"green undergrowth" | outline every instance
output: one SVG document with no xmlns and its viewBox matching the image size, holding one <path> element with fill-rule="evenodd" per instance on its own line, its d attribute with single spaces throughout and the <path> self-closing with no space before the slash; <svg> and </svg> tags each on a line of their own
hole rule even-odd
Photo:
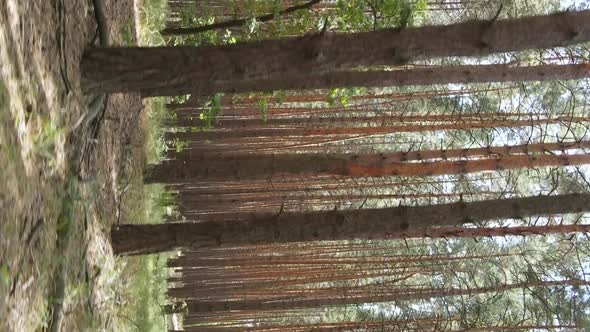
<svg viewBox="0 0 590 332">
<path fill-rule="evenodd" d="M 166 267 L 166 262 L 171 253 L 129 257 L 123 257 L 117 260 L 123 266 L 121 276 L 127 286 L 124 291 L 124 305 L 120 306 L 117 315 L 120 323 L 124 330 L 133 331 L 167 331 L 167 325 L 166 318 L 161 309 L 166 300 L 165 294 L 167 286 L 166 280 L 169 275 L 169 271 Z M 163 122 L 170 116 L 165 107 L 168 98 L 150 98 L 146 103 L 146 117 L 143 123 L 145 132 L 144 151 L 147 164 L 158 163 L 163 157 L 167 148 L 163 136 Z M 130 213 L 129 222 L 146 223 L 162 223 L 164 216 L 172 211 L 170 194 L 166 192 L 163 185 L 141 185 L 140 201 Z M 140 4 L 140 18 L 137 37 L 139 46 L 164 46 L 165 42 L 159 32 L 164 26 L 167 15 L 167 0 L 143 0 Z"/>
<path fill-rule="evenodd" d="M 137 268 L 134 272 L 134 282 L 131 287 L 130 292 L 134 295 L 132 305 L 135 309 L 133 326 L 138 331 L 166 331 L 166 325 L 165 316 L 160 305 L 164 303 L 165 299 L 166 279 L 166 257 L 163 255 L 149 255 L 151 256 L 136 257 L 130 259 L 129 265 Z"/>
<path fill-rule="evenodd" d="M 169 271 L 166 267 L 166 261 L 173 253 L 163 253 L 150 255 L 120 258 L 119 262 L 123 265 L 122 277 L 126 281 L 127 287 L 124 296 L 126 304 L 120 307 L 118 314 L 119 321 L 126 324 L 126 329 L 132 331 L 167 331 L 166 318 L 161 309 L 166 300 L 165 292 L 167 287 L 166 280 L 169 275 Z M 144 185 L 143 190 L 143 198 L 141 206 L 132 212 L 131 219 L 144 223 L 161 223 L 163 216 L 170 212 L 170 198 L 163 185 Z"/>
<path fill-rule="evenodd" d="M 118 314 L 120 321 L 126 325 L 125 330 L 142 332 L 157 331 L 167 331 L 167 326 L 166 319 L 161 306 L 166 300 L 166 278 L 168 277 L 166 263 L 168 255 L 162 254 L 125 258 L 126 264 L 124 277 L 128 278 L 127 299 L 127 305 L 122 307 Z"/>
<path fill-rule="evenodd" d="M 127 282 L 126 297 L 127 305 L 123 306 L 119 312 L 120 322 L 127 321 L 127 330 L 134 331 L 167 331 L 166 318 L 160 307 L 166 302 L 165 294 L 167 286 L 166 280 L 169 275 L 169 271 L 166 267 L 166 260 L 174 253 L 165 253 L 132 257 L 124 257 L 119 260 L 125 265 L 122 276 Z M 171 214 L 174 209 L 173 198 L 163 185 L 155 184 L 142 185 L 141 202 L 130 213 L 129 222 L 133 222 L 153 224 L 162 223 L 165 215 Z M 153 164 L 161 161 L 167 148 L 163 135 L 163 121 L 168 118 L 169 114 L 165 107 L 167 100 L 163 98 L 151 98 L 146 105 L 147 116 L 144 126 L 146 132 L 144 146 L 145 157 L 148 164 Z"/>
<path fill-rule="evenodd" d="M 158 32 L 164 28 L 168 12 L 168 5 L 167 0 L 143 0 L 140 6 L 140 25 L 138 28 L 138 42 L 140 46 L 160 46 L 166 44 L 164 39 Z"/>
<path fill-rule="evenodd" d="M 166 266 L 166 261 L 173 253 L 156 254 L 124 258 L 127 265 L 126 273 L 131 280 L 128 299 L 131 311 L 128 317 L 134 317 L 134 322 L 131 326 L 133 331 L 167 331 L 166 318 L 161 308 L 166 301 L 167 278 L 169 277 L 169 270 Z M 163 216 L 170 211 L 170 198 L 163 185 L 145 185 L 144 190 L 144 210 L 139 212 L 143 223 L 161 223 Z"/>
<path fill-rule="evenodd" d="M 151 98 L 148 103 L 147 122 L 145 125 L 146 132 L 144 145 L 146 160 L 148 164 L 153 164 L 159 162 L 163 157 L 167 148 L 164 138 L 164 131 L 163 122 L 170 117 L 170 112 L 166 109 L 165 104 L 167 103 L 166 98 Z"/>
</svg>

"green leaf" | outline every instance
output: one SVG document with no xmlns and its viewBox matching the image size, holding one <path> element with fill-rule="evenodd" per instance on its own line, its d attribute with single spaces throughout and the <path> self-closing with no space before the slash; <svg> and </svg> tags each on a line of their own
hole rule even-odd
<svg viewBox="0 0 590 332">
<path fill-rule="evenodd" d="M 4 265 L 3 264 L 0 268 L 0 280 L 4 286 L 8 287 L 10 283 L 10 276 L 8 268 L 8 266 Z"/>
<path fill-rule="evenodd" d="M 274 92 L 274 96 L 279 104 L 283 103 L 285 96 L 285 92 L 281 90 Z"/>
<path fill-rule="evenodd" d="M 349 104 L 349 99 L 347 95 L 342 95 L 340 98 L 340 102 L 342 106 L 347 107 Z"/>
<path fill-rule="evenodd" d="M 329 96 L 330 98 L 334 98 L 338 96 L 340 90 L 338 89 L 340 88 L 335 88 L 331 90 Z"/>
<path fill-rule="evenodd" d="M 262 119 L 265 121 L 267 120 L 269 104 L 268 106 L 268 100 L 265 98 L 257 100 L 257 104 L 260 108 L 261 114 Z"/>
</svg>

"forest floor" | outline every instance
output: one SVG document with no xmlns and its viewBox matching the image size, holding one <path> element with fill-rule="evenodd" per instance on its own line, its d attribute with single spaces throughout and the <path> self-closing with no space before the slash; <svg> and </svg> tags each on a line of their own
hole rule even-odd
<svg viewBox="0 0 590 332">
<path fill-rule="evenodd" d="M 110 225 L 120 222 L 130 222 L 142 218 L 145 190 L 142 184 L 142 173 L 146 158 L 144 151 L 146 120 L 146 107 L 138 95 L 111 95 L 106 101 L 106 111 L 94 118 L 90 111 L 93 97 L 82 95 L 79 85 L 79 65 L 83 50 L 96 42 L 97 28 L 91 0 L 62 0 L 40 1 L 2 0 L 0 7 L 0 331 L 34 331 L 44 327 L 56 331 L 121 330 L 126 326 L 139 327 L 139 323 L 121 308 L 128 305 L 127 289 L 146 261 L 122 260 L 114 257 L 109 242 Z M 131 1 L 107 0 L 106 5 L 112 39 L 116 45 L 136 44 L 136 26 L 139 19 L 138 4 Z"/>
</svg>

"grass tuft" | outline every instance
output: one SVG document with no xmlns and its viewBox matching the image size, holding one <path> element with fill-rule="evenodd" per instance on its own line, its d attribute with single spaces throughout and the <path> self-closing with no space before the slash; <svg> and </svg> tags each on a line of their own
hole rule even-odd
<svg viewBox="0 0 590 332">
<path fill-rule="evenodd" d="M 166 108 L 166 98 L 151 98 L 147 103 L 146 109 L 147 109 L 147 120 L 144 126 L 146 131 L 144 147 L 147 163 L 153 164 L 154 163 L 158 163 L 163 157 L 167 148 L 164 138 L 164 133 L 163 124 L 166 119 L 170 118 L 170 113 Z"/>
<path fill-rule="evenodd" d="M 120 323 L 127 325 L 125 330 L 136 331 L 167 331 L 166 319 L 160 307 L 167 301 L 165 296 L 167 285 L 166 280 L 169 276 L 169 270 L 166 266 L 166 262 L 171 253 L 159 254 L 124 258 L 124 268 L 122 272 L 122 280 L 126 280 L 128 286 L 123 297 L 128 302 L 118 310 L 118 316 Z M 170 197 L 163 185 L 146 185 L 143 189 L 143 207 L 135 212 L 133 219 L 140 220 L 144 223 L 162 223 L 162 216 L 166 214 L 169 208 Z"/>
<path fill-rule="evenodd" d="M 169 270 L 166 266 L 166 262 L 171 253 L 163 253 L 154 255 L 127 257 L 116 261 L 122 265 L 119 273 L 126 286 L 121 297 L 125 303 L 118 306 L 117 314 L 118 322 L 123 330 L 132 331 L 166 331 L 168 327 L 165 316 L 162 311 L 161 307 L 166 301 L 167 278 L 169 277 Z M 164 137 L 164 123 L 171 116 L 166 107 L 169 98 L 150 98 L 145 101 L 146 115 L 143 122 L 145 133 L 144 151 L 147 164 L 159 163 L 165 154 L 167 147 Z M 138 46 L 161 46 L 166 44 L 159 32 L 165 26 L 168 10 L 167 0 L 142 0 L 139 10 L 139 20 L 137 30 Z M 130 213 L 128 219 L 142 223 L 161 223 L 165 215 L 170 213 L 172 199 L 163 185 L 141 185 L 140 201 Z"/>
<path fill-rule="evenodd" d="M 160 46 L 165 45 L 165 41 L 159 32 L 165 27 L 168 11 L 168 5 L 167 0 L 143 0 L 143 2 L 139 9 L 140 11 L 140 20 L 138 30 L 138 40 L 139 46 Z"/>
</svg>

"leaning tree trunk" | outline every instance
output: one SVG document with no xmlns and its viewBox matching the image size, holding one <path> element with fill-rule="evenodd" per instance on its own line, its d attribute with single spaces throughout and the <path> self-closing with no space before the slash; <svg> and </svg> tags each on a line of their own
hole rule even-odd
<svg viewBox="0 0 590 332">
<path fill-rule="evenodd" d="M 278 243 L 329 240 L 374 239 L 405 238 L 429 227 L 454 226 L 494 219 L 520 218 L 539 215 L 573 213 L 590 210 L 590 194 L 571 194 L 567 195 L 490 200 L 475 202 L 413 207 L 401 207 L 378 209 L 367 209 L 340 211 L 325 211 L 305 213 L 285 213 L 272 217 L 236 222 L 230 221 L 218 222 L 127 225 L 115 226 L 111 232 L 113 250 L 118 254 L 142 254 L 160 252 L 180 247 L 191 248 L 212 247 L 234 245 Z"/>
<path fill-rule="evenodd" d="M 472 21 L 446 26 L 432 26 L 404 29 L 391 29 L 373 32 L 347 34 L 329 33 L 297 38 L 251 42 L 212 47 L 104 48 L 91 49 L 85 52 L 81 65 L 83 90 L 88 91 L 111 92 L 140 92 L 150 96 L 158 93 L 173 95 L 203 91 L 212 82 L 231 82 L 303 75 L 307 73 L 326 73 L 330 71 L 384 65 L 398 65 L 420 59 L 453 56 L 480 56 L 494 53 L 561 46 L 590 41 L 590 11 L 560 13 L 546 16 L 535 16 L 494 22 L 486 21 Z M 284 89 L 279 85 L 274 89 Z"/>
</svg>

